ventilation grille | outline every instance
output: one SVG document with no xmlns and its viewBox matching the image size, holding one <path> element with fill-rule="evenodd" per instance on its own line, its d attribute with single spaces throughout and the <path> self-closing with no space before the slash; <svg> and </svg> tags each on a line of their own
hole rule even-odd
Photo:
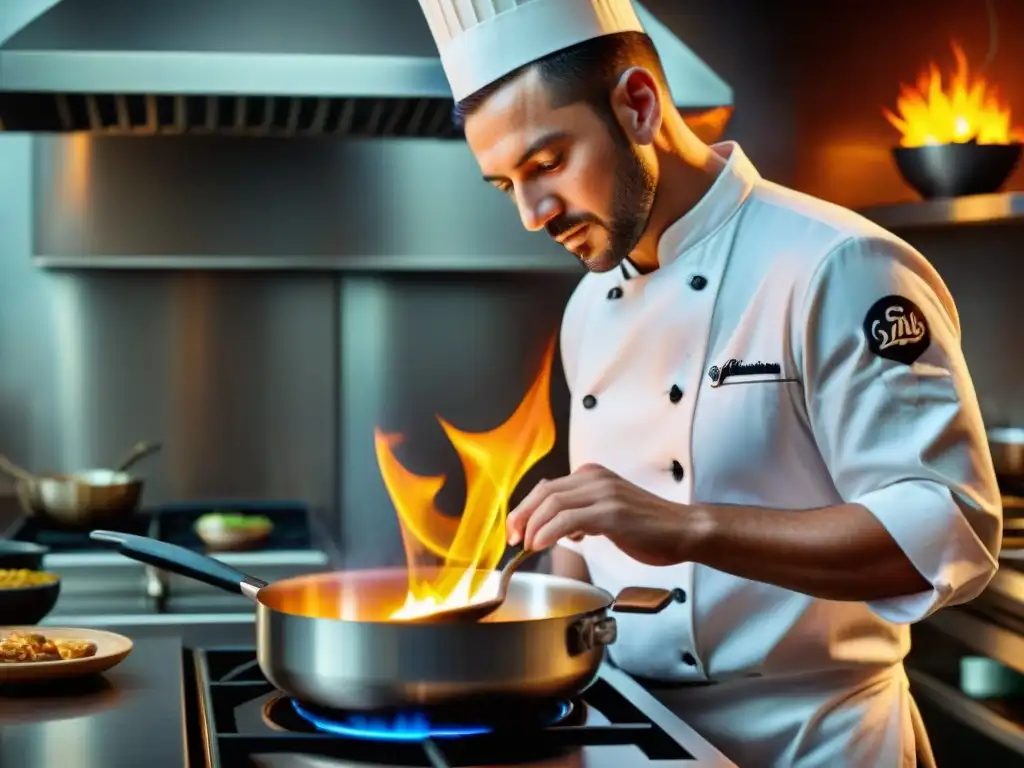
<svg viewBox="0 0 1024 768">
<path fill-rule="evenodd" d="M 287 136 L 291 135 L 455 139 L 464 135 L 452 122 L 452 99 L 373 99 L 159 95 L 2 93 L 0 97 L 0 130 L 27 132 L 92 132 L 135 135 L 204 134 Z"/>
</svg>

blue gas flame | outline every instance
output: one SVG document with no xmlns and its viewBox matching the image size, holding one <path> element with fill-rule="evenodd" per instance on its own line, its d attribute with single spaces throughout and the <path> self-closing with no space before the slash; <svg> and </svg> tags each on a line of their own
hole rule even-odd
<svg viewBox="0 0 1024 768">
<path fill-rule="evenodd" d="M 384 741 L 416 742 L 429 738 L 455 738 L 488 734 L 493 729 L 483 726 L 459 725 L 444 726 L 432 725 L 427 717 L 420 713 L 399 714 L 392 717 L 375 717 L 359 715 L 352 715 L 341 720 L 335 720 L 310 711 L 302 706 L 298 701 L 292 700 L 295 711 L 320 731 L 351 738 Z"/>
<path fill-rule="evenodd" d="M 415 742 L 430 738 L 451 739 L 463 737 L 485 735 L 494 731 L 492 727 L 463 724 L 455 725 L 432 724 L 426 715 L 418 712 L 402 713 L 387 717 L 354 714 L 341 719 L 334 719 L 309 710 L 293 698 L 292 706 L 299 715 L 320 731 L 349 738 L 380 741 Z M 547 724 L 559 722 L 567 716 L 572 709 L 572 704 L 565 702 L 558 705 L 557 711 Z"/>
</svg>

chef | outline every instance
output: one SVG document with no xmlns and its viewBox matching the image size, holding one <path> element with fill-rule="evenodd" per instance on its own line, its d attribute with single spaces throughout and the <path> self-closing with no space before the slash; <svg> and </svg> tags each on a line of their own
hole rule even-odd
<svg viewBox="0 0 1024 768">
<path fill-rule="evenodd" d="M 457 103 L 456 111 L 485 180 L 516 207 L 524 226 L 556 239 L 589 270 L 568 302 L 561 330 L 561 356 L 571 396 L 570 475 L 541 482 L 508 517 L 508 543 L 553 550 L 554 570 L 614 592 L 629 585 L 673 589 L 674 602 L 658 616 L 622 615 L 610 660 L 643 682 L 676 713 L 739 765 L 881 768 L 929 763 L 930 752 L 903 669 L 912 623 L 978 595 L 997 569 L 1002 510 L 976 395 L 962 354 L 957 310 L 939 275 L 912 246 L 850 211 L 765 181 L 735 142 L 707 146 L 693 134 L 673 107 L 660 62 L 629 0 L 420 0 Z"/>
</svg>

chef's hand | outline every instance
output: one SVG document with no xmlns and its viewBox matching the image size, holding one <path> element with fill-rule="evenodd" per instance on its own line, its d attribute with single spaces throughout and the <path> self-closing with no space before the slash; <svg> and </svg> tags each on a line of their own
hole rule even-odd
<svg viewBox="0 0 1024 768">
<path fill-rule="evenodd" d="M 686 561 L 685 521 L 693 508 L 675 504 L 641 489 L 602 466 L 591 464 L 581 467 L 567 477 L 541 481 L 509 515 L 506 523 L 508 544 L 515 545 L 522 541 L 525 549 L 546 549 L 565 536 L 578 539 L 585 535 L 604 535 L 634 559 L 652 565 L 666 565 Z"/>
</svg>

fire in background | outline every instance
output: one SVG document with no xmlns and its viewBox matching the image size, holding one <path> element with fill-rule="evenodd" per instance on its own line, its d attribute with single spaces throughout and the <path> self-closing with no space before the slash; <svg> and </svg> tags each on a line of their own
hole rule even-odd
<svg viewBox="0 0 1024 768">
<path fill-rule="evenodd" d="M 998 144 L 1019 143 L 1024 137 L 1024 131 L 1012 127 L 1010 106 L 1003 100 L 996 86 L 981 75 L 971 73 L 966 55 L 960 45 L 953 41 L 952 48 L 956 67 L 945 79 L 936 62 L 931 62 L 920 75 L 915 86 L 902 85 L 897 100 L 895 113 L 883 107 L 883 115 L 901 133 L 900 147 L 914 147 L 959 143 Z"/>
</svg>

